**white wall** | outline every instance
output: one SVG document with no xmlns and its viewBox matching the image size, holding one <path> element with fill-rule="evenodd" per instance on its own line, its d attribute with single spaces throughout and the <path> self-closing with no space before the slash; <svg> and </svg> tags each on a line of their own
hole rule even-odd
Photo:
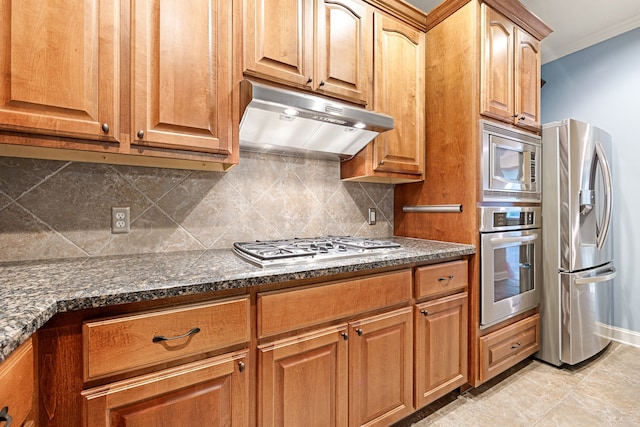
<svg viewBox="0 0 640 427">
<path fill-rule="evenodd" d="M 614 326 L 621 329 L 626 341 L 640 336 L 631 331 L 640 332 L 640 28 L 544 65 L 542 69 L 542 77 L 547 83 L 542 89 L 542 123 L 568 118 L 572 118 L 590 123 L 607 131 L 613 138 L 614 226 L 615 262 L 619 273 L 615 283 Z"/>
</svg>

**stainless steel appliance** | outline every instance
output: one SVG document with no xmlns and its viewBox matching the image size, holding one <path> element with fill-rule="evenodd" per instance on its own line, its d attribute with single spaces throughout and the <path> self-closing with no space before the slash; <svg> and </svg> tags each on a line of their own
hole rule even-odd
<svg viewBox="0 0 640 427">
<path fill-rule="evenodd" d="M 240 127 L 240 149 L 266 152 L 277 154 L 290 154 L 304 156 L 311 154 L 327 158 L 347 158 L 356 154 L 381 132 L 394 128 L 394 119 L 390 116 L 306 93 L 283 89 L 258 83 L 248 80 L 244 80 L 240 83 L 242 116 Z"/>
<path fill-rule="evenodd" d="M 544 255 L 544 281 L 541 306 L 541 343 L 537 358 L 555 365 L 579 363 L 601 351 L 611 341 L 601 333 L 603 326 L 612 325 L 612 305 L 613 279 L 615 275 L 611 221 L 613 203 L 610 160 L 611 156 L 611 136 L 604 131 L 589 124 L 574 120 L 567 119 L 544 125 L 542 149 L 544 169 L 542 206 Z"/>
<path fill-rule="evenodd" d="M 484 206 L 479 208 L 481 241 L 480 259 L 481 265 L 481 328 L 486 328 L 537 306 L 540 300 L 541 262 L 541 242 L 540 219 L 541 209 L 537 206 L 520 206 L 504 207 Z"/>
<path fill-rule="evenodd" d="M 400 244 L 386 240 L 345 236 L 328 236 L 330 237 L 302 238 L 247 242 L 234 242 L 233 251 L 243 259 L 261 267 L 277 265 L 288 265 L 335 259 L 339 258 L 358 257 L 370 255 L 391 253 L 404 250 Z"/>
<path fill-rule="evenodd" d="M 541 199 L 540 176 L 540 137 L 529 133 L 520 132 L 488 121 L 481 120 L 482 146 L 482 202 L 527 202 L 539 203 Z"/>
</svg>

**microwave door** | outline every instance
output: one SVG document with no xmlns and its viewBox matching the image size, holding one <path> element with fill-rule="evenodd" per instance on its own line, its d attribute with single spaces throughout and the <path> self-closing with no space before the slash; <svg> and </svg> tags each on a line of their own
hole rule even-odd
<svg viewBox="0 0 640 427">
<path fill-rule="evenodd" d="M 501 188 L 507 190 L 513 190 L 524 191 L 528 190 L 525 186 L 526 179 L 528 174 L 523 165 L 527 163 L 522 145 L 496 136 L 492 136 L 491 141 L 491 188 Z"/>
</svg>

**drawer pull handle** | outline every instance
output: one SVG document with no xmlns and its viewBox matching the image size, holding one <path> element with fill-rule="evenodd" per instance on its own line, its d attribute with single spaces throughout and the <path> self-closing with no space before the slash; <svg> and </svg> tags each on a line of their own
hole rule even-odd
<svg viewBox="0 0 640 427">
<path fill-rule="evenodd" d="M 511 347 L 511 349 L 515 349 L 521 347 L 522 343 L 520 342 L 518 342 L 514 344 Z"/>
<path fill-rule="evenodd" d="M 200 328 L 199 327 L 195 327 L 187 332 L 187 333 L 173 337 L 158 336 L 154 336 L 152 340 L 152 342 L 156 343 L 161 342 L 175 340 L 185 338 L 198 333 L 200 332 Z"/>
<path fill-rule="evenodd" d="M 0 412 L 0 422 L 3 421 L 6 423 L 4 427 L 8 427 L 10 426 L 12 422 L 12 418 L 8 413 L 8 408 L 6 405 Z"/>
<path fill-rule="evenodd" d="M 440 282 L 447 281 L 447 282 L 451 281 L 454 277 L 454 275 L 450 275 L 447 277 L 441 277 L 437 280 Z"/>
</svg>

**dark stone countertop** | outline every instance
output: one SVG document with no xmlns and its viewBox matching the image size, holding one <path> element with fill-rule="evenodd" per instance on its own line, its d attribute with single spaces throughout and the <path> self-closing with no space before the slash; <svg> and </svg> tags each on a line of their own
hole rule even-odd
<svg viewBox="0 0 640 427">
<path fill-rule="evenodd" d="M 2 306 L 0 313 L 0 362 L 58 312 L 108 306 L 230 289 L 234 289 L 295 280 L 310 279 L 337 274 L 412 264 L 467 255 L 475 253 L 475 246 L 426 240 L 394 237 L 389 239 L 401 244 L 405 250 L 394 253 L 289 266 L 257 267 L 242 260 L 230 250 L 216 250 L 47 261 L 0 263 L 0 299 Z"/>
</svg>

